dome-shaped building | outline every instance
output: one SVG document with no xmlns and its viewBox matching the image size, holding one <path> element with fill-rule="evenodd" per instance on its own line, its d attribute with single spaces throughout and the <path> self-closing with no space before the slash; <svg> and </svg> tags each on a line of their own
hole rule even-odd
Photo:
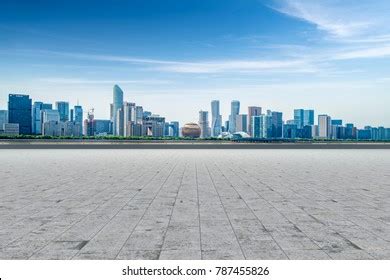
<svg viewBox="0 0 390 280">
<path fill-rule="evenodd" d="M 195 123 L 186 123 L 182 128 L 182 136 L 184 137 L 195 138 L 199 138 L 201 134 L 201 129 L 199 125 Z"/>
<path fill-rule="evenodd" d="M 249 136 L 246 132 L 241 132 L 243 131 L 234 133 L 233 134 L 231 138 L 233 139 L 237 139 L 250 138 L 250 134 Z"/>
</svg>

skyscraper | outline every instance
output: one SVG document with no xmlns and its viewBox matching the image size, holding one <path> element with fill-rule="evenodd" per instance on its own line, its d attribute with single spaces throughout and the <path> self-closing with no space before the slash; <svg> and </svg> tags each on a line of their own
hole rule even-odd
<svg viewBox="0 0 390 280">
<path fill-rule="evenodd" d="M 213 100 L 211 103 L 212 122 L 211 129 L 211 136 L 213 137 L 217 137 L 221 134 L 222 130 L 222 117 L 220 114 L 220 105 L 219 100 Z"/>
<path fill-rule="evenodd" d="M 205 138 L 209 137 L 209 126 L 208 115 L 208 111 L 201 111 L 203 110 L 199 111 L 199 125 L 201 129 L 201 133 L 200 138 Z"/>
<path fill-rule="evenodd" d="M 345 138 L 348 139 L 356 139 L 357 135 L 357 130 L 353 123 L 347 123 L 346 125 L 345 134 Z"/>
<path fill-rule="evenodd" d="M 8 119 L 9 123 L 15 123 L 19 124 L 19 133 L 21 134 L 30 135 L 32 132 L 32 101 L 29 97 L 29 95 L 13 94 L 9 94 L 8 109 Z"/>
<path fill-rule="evenodd" d="M 304 125 L 304 110 L 302 109 L 295 109 L 294 112 L 294 121 L 297 126 L 298 129 L 302 129 Z"/>
<path fill-rule="evenodd" d="M 320 138 L 329 139 L 331 135 L 331 117 L 327 115 L 319 115 L 318 118 L 318 137 Z"/>
<path fill-rule="evenodd" d="M 113 127 L 114 135 L 118 135 L 118 133 L 120 130 L 118 120 L 118 110 L 122 108 L 123 104 L 123 92 L 121 88 L 117 85 L 115 85 L 113 89 L 113 98 L 112 115 Z"/>
<path fill-rule="evenodd" d="M 136 124 L 141 124 L 142 126 L 143 118 L 143 107 L 141 106 L 136 106 L 135 110 L 136 120 L 135 119 Z"/>
<path fill-rule="evenodd" d="M 236 119 L 238 114 L 239 116 L 240 108 L 240 102 L 236 100 L 233 100 L 231 103 L 231 113 L 229 117 L 229 131 L 230 133 L 234 133 L 237 131 L 236 128 Z"/>
<path fill-rule="evenodd" d="M 270 137 L 277 138 L 282 138 L 283 136 L 283 113 L 281 112 L 273 112 L 271 113 L 272 131 L 272 136 Z"/>
<path fill-rule="evenodd" d="M 82 106 L 78 105 L 74 106 L 74 123 L 80 126 L 78 126 L 78 127 L 80 135 L 82 135 L 83 129 L 83 110 Z"/>
<path fill-rule="evenodd" d="M 130 123 L 135 123 L 136 119 L 136 107 L 135 103 L 128 102 L 124 102 L 123 105 L 123 118 L 124 116 L 123 123 L 123 135 L 126 136 L 130 136 L 130 132 L 127 130 L 130 130 L 130 126 L 127 125 Z"/>
<path fill-rule="evenodd" d="M 56 109 L 58 110 L 60 117 L 60 121 L 64 122 L 69 121 L 69 103 L 64 101 L 60 101 L 56 102 Z"/>
<path fill-rule="evenodd" d="M 32 112 L 32 134 L 41 134 L 41 114 L 42 106 L 43 102 L 40 102 L 38 101 L 33 103 Z"/>
<path fill-rule="evenodd" d="M 45 110 L 51 110 L 52 108 L 52 104 L 47 104 L 37 101 L 39 102 L 34 102 L 32 110 L 32 133 L 34 134 L 41 135 L 42 133 L 42 111 Z"/>
<path fill-rule="evenodd" d="M 236 118 L 236 132 L 247 132 L 248 123 L 247 119 L 247 115 L 245 114 L 238 114 Z"/>
<path fill-rule="evenodd" d="M 252 118 L 253 116 L 257 116 L 261 115 L 262 111 L 262 107 L 250 106 L 248 108 L 248 127 L 247 131 L 253 138 L 252 131 Z"/>
<path fill-rule="evenodd" d="M 268 114 L 267 115 L 263 114 L 260 114 L 262 115 L 252 117 L 252 137 L 257 138 L 271 138 L 272 136 L 272 116 Z"/>
<path fill-rule="evenodd" d="M 309 126 L 314 125 L 314 110 L 304 110 L 303 121 L 303 126 Z"/>
</svg>

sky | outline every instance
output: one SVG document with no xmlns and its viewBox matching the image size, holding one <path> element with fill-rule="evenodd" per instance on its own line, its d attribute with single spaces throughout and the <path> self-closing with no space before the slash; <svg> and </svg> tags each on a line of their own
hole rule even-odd
<svg viewBox="0 0 390 280">
<path fill-rule="evenodd" d="M 35 0 L 0 0 L 0 109 L 6 109 L 9 92 L 29 94 L 33 100 L 51 103 L 62 100 L 82 105 L 85 111 L 94 108 L 96 118 L 108 119 L 113 85 L 118 84 L 124 91 L 124 99 L 142 105 L 144 109 L 165 116 L 168 121 L 178 120 L 182 123 L 196 121 L 200 110 L 210 110 L 210 101 L 219 98 L 224 121 L 228 118 L 231 100 L 241 100 L 241 113 L 247 113 L 247 106 L 261 106 L 264 110 L 283 111 L 285 120 L 293 118 L 293 108 L 312 108 L 319 114 L 328 114 L 333 118 L 355 123 L 359 128 L 366 125 L 390 127 L 390 10 L 390 2 L 386 0 L 157 0 Z"/>
</svg>

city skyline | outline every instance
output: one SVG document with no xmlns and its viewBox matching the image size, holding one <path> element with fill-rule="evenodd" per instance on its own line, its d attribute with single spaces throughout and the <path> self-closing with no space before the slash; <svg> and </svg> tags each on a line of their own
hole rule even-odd
<svg viewBox="0 0 390 280">
<path fill-rule="evenodd" d="M 147 105 L 151 111 L 159 111 L 160 106 L 166 108 L 164 114 L 167 118 L 185 123 L 198 120 L 198 110 L 209 108 L 210 99 L 220 100 L 221 115 L 229 115 L 230 100 L 240 100 L 243 107 L 252 105 L 284 112 L 287 120 L 293 117 L 291 108 L 313 108 L 316 112 L 338 117 L 357 125 L 390 126 L 389 61 L 390 53 L 389 2 L 377 0 L 374 6 L 368 1 L 316 1 L 294 0 L 202 1 L 189 1 L 167 0 L 162 6 L 160 1 L 118 1 L 113 5 L 100 1 L 41 1 L 37 3 L 4 0 L 0 4 L 0 38 L 2 42 L 0 49 L 0 107 L 6 107 L 8 93 L 25 93 L 50 103 L 65 99 L 75 105 L 78 99 L 86 111 L 93 107 L 97 118 L 106 118 L 110 111 L 106 104 L 111 101 L 110 91 L 113 84 L 120 84 L 128 101 Z"/>
<path fill-rule="evenodd" d="M 67 101 L 56 101 L 54 110 L 52 104 L 34 100 L 29 95 L 17 94 L 9 94 L 7 110 L 0 110 L 0 135 L 39 135 L 56 137 L 63 136 L 77 137 L 86 136 L 107 136 L 142 137 L 146 136 L 158 138 L 163 137 L 186 137 L 194 133 L 203 138 L 217 138 L 232 139 L 236 138 L 269 139 L 316 139 L 347 140 L 390 140 L 390 128 L 381 125 L 376 127 L 371 125 L 360 127 L 351 122 L 346 122 L 340 118 L 335 118 L 327 114 L 318 113 L 316 118 L 315 110 L 310 108 L 293 110 L 293 119 L 285 119 L 282 112 L 275 111 L 257 106 L 248 106 L 246 112 L 239 100 L 232 100 L 230 112 L 223 125 L 224 117 L 220 113 L 220 100 L 211 100 L 210 104 L 211 114 L 211 124 L 209 117 L 209 110 L 200 110 L 198 124 L 190 123 L 181 124 L 176 120 L 170 120 L 158 113 L 145 110 L 143 106 L 133 102 L 125 101 L 123 90 L 116 83 L 112 90 L 112 103 L 109 103 L 110 113 L 109 119 L 96 119 L 94 109 L 88 110 L 87 117 L 83 118 L 83 107 L 77 103 L 72 110 Z M 188 135 L 183 133 L 186 126 L 192 130 Z"/>
</svg>

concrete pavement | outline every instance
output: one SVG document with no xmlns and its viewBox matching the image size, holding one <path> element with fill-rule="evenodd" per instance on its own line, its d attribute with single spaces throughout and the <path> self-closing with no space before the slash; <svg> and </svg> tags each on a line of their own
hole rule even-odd
<svg viewBox="0 0 390 280">
<path fill-rule="evenodd" d="M 390 259 L 390 150 L 192 150 L 1 150 L 0 155 L 0 259 Z"/>
</svg>

